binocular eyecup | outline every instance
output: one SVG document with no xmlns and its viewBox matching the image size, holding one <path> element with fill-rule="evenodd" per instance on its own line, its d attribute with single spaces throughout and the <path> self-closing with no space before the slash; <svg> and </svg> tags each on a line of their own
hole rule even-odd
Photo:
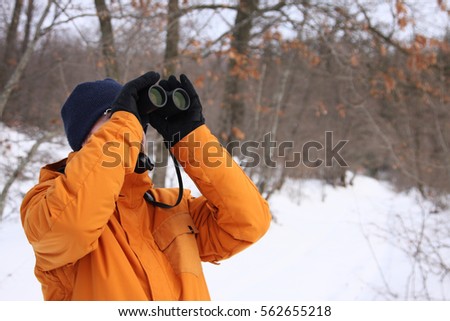
<svg viewBox="0 0 450 321">
<path fill-rule="evenodd" d="M 140 99 L 143 99 L 145 107 L 144 113 L 148 114 L 154 112 L 162 113 L 161 114 L 164 118 L 170 117 L 188 109 L 190 106 L 190 100 L 189 96 L 185 90 L 181 88 L 177 88 L 171 91 L 167 91 L 162 87 L 156 84 L 155 84 L 143 93 L 140 94 Z"/>
</svg>

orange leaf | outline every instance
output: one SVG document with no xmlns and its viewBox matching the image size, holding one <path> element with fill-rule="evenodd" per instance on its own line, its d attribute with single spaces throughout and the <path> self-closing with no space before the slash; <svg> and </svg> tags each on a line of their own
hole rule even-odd
<svg viewBox="0 0 450 321">
<path fill-rule="evenodd" d="M 385 88 L 387 92 L 387 93 L 391 93 L 395 88 L 395 86 L 396 84 L 394 79 L 390 76 L 386 74 L 384 76 L 384 82 Z"/>
<path fill-rule="evenodd" d="M 237 127 L 233 127 L 232 130 L 232 132 L 233 136 L 240 140 L 246 139 L 245 138 L 245 133 Z"/>
<path fill-rule="evenodd" d="M 399 14 L 405 13 L 407 12 L 406 7 L 403 1 L 404 0 L 397 0 L 396 3 L 396 12 Z"/>
<path fill-rule="evenodd" d="M 327 107 L 323 101 L 319 101 L 316 106 L 316 111 L 315 113 L 316 117 L 319 117 L 323 115 L 327 115 L 328 113 Z"/>
<path fill-rule="evenodd" d="M 16 66 L 17 64 L 17 59 L 13 57 L 13 58 L 8 59 L 6 63 L 10 66 Z"/>
<path fill-rule="evenodd" d="M 357 67 L 359 64 L 359 58 L 357 54 L 353 54 L 351 57 L 350 61 L 352 66 Z"/>
<path fill-rule="evenodd" d="M 274 40 L 279 41 L 282 39 L 282 36 L 280 32 L 276 31 L 273 35 L 274 36 L 272 36 Z"/>
<path fill-rule="evenodd" d="M 447 7 L 443 0 L 438 0 L 437 2 L 440 9 L 441 10 L 445 12 L 446 10 L 447 12 Z"/>
<path fill-rule="evenodd" d="M 227 141 L 228 141 L 228 136 L 225 132 L 221 132 L 220 137 L 221 135 L 222 140 Z"/>
<path fill-rule="evenodd" d="M 191 45 L 192 45 L 196 48 L 199 48 L 201 46 L 201 42 L 195 39 L 193 39 L 190 41 Z"/>
<path fill-rule="evenodd" d="M 311 66 L 315 67 L 319 65 L 321 61 L 321 58 L 319 56 L 315 55 L 310 59 L 310 62 Z"/>
<path fill-rule="evenodd" d="M 401 17 L 400 19 L 399 17 L 398 24 L 399 25 L 401 29 L 403 29 L 407 26 L 408 22 L 408 19 L 405 17 Z"/>
<path fill-rule="evenodd" d="M 98 60 L 96 64 L 97 68 L 104 68 L 104 61 L 102 60 Z"/>
<path fill-rule="evenodd" d="M 205 77 L 206 76 L 202 75 L 200 76 L 194 80 L 194 83 L 195 87 L 202 88 L 204 87 L 204 83 Z"/>
<path fill-rule="evenodd" d="M 345 118 L 346 116 L 346 110 L 345 106 L 341 103 L 336 106 L 336 109 L 340 118 Z"/>
<path fill-rule="evenodd" d="M 427 40 L 424 36 L 420 35 L 416 35 L 415 39 L 414 40 L 414 46 L 418 49 L 422 49 L 426 46 L 427 42 Z"/>
</svg>

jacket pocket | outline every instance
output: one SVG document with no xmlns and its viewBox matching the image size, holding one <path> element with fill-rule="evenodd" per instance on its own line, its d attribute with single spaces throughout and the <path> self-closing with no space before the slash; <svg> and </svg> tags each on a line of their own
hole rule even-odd
<svg viewBox="0 0 450 321">
<path fill-rule="evenodd" d="M 176 274 L 185 273 L 191 273 L 200 276 L 202 272 L 201 262 L 196 240 L 196 235 L 199 231 L 194 224 L 191 216 L 187 213 L 177 213 L 172 215 L 165 220 L 154 230 L 153 235 L 155 242 L 159 248 L 166 256 Z"/>
</svg>

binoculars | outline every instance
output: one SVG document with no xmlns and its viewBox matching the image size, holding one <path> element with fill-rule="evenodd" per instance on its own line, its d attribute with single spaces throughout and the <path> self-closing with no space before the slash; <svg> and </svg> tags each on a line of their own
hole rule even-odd
<svg viewBox="0 0 450 321">
<path fill-rule="evenodd" d="M 139 94 L 139 99 L 142 99 L 145 110 L 141 111 L 147 114 L 154 112 L 159 112 L 164 118 L 170 117 L 188 109 L 190 106 L 190 100 L 189 96 L 185 90 L 181 88 L 177 88 L 171 91 L 167 91 L 162 87 L 156 84 Z"/>
</svg>

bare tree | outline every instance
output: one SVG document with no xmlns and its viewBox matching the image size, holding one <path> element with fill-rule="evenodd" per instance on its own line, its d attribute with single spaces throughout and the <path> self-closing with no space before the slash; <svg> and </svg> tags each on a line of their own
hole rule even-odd
<svg viewBox="0 0 450 321">
<path fill-rule="evenodd" d="M 35 29 L 33 37 L 19 61 L 13 72 L 9 78 L 0 94 L 0 119 L 2 119 L 4 110 L 10 96 L 15 87 L 17 86 L 22 75 L 31 58 L 32 55 L 39 40 L 45 33 L 43 29 L 43 24 L 47 17 L 54 2 L 53 0 L 48 0 L 46 5 L 40 17 Z"/>
<path fill-rule="evenodd" d="M 259 0 L 240 0 L 235 21 L 230 50 L 230 56 L 228 64 L 222 108 L 221 128 L 222 136 L 227 138 L 225 144 L 237 138 L 232 128 L 242 129 L 242 124 L 244 123 L 245 107 L 242 95 L 241 74 L 237 71 L 241 68 L 245 68 L 246 60 L 248 57 L 248 50 L 253 22 L 253 17 L 258 9 Z"/>
<path fill-rule="evenodd" d="M 19 20 L 23 5 L 23 0 L 16 0 L 12 16 L 11 21 L 8 27 L 6 40 L 4 56 L 3 60 L 6 65 L 10 65 L 14 66 L 17 62 L 16 63 L 17 55 L 17 45 L 18 41 L 17 37 L 17 33 L 19 25 Z"/>
<path fill-rule="evenodd" d="M 21 47 L 21 53 L 23 54 L 26 50 L 26 49 L 29 45 L 33 15 L 35 10 L 34 5 L 34 0 L 28 0 L 28 2 L 26 12 L 26 16 L 27 18 L 25 26 L 24 35 Z"/>
<path fill-rule="evenodd" d="M 30 162 L 34 156 L 37 152 L 40 145 L 49 140 L 57 134 L 55 133 L 47 132 L 42 135 L 37 139 L 28 152 L 26 156 L 21 158 L 18 163 L 16 168 L 12 172 L 12 173 L 7 179 L 0 194 L 0 222 L 2 221 L 7 201 L 7 198 L 10 190 L 15 181 L 19 178 L 25 168 Z"/>
<path fill-rule="evenodd" d="M 112 26 L 111 18 L 111 14 L 104 0 L 95 0 L 95 4 L 98 18 L 99 19 L 100 27 L 102 50 L 104 61 L 106 76 L 120 81 L 120 76 L 118 64 L 116 54 L 116 50 L 114 40 L 114 34 Z"/>
</svg>

